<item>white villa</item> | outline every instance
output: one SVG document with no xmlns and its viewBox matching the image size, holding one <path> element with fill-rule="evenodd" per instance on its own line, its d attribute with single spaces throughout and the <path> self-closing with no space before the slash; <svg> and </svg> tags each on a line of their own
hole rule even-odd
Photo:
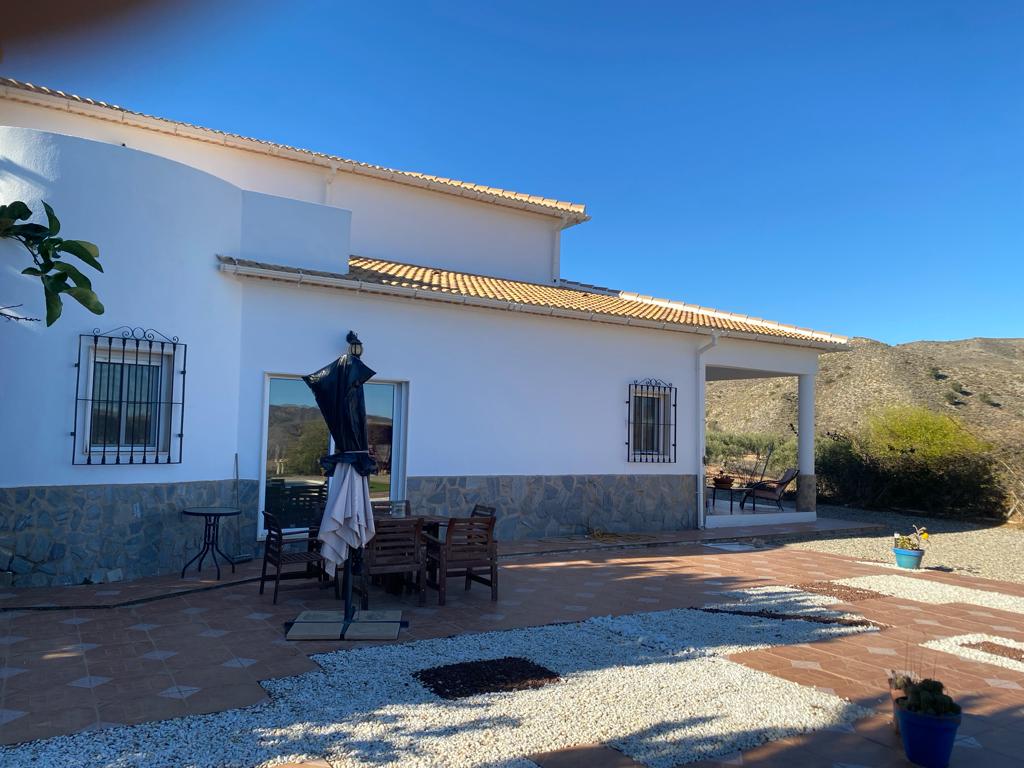
<svg viewBox="0 0 1024 768">
<path fill-rule="evenodd" d="M 65 236 L 97 243 L 105 271 L 93 281 L 107 312 L 96 317 L 70 300 L 56 325 L 11 321 L 0 326 L 2 454 L 0 465 L 0 571 L 12 571 L 14 584 L 76 583 L 175 572 L 194 553 L 203 523 L 180 514 L 187 505 L 238 505 L 243 515 L 225 525 L 223 547 L 236 555 L 255 552 L 268 508 L 296 526 L 315 509 L 323 489 L 314 461 L 329 445 L 311 396 L 300 379 L 346 351 L 345 334 L 354 329 L 365 344 L 364 361 L 378 373 L 367 388 L 370 436 L 382 472 L 371 480 L 374 495 L 410 500 L 414 514 L 466 514 L 476 502 L 497 507 L 499 540 L 610 531 L 662 531 L 751 522 L 752 515 L 707 515 L 703 477 L 705 381 L 768 376 L 799 377 L 799 477 L 796 509 L 755 516 L 760 523 L 810 521 L 815 515 L 814 396 L 818 354 L 844 348 L 844 337 L 736 314 L 573 282 L 560 274 L 561 232 L 589 220 L 583 205 L 434 176 L 395 170 L 168 120 L 0 77 L 0 204 L 22 199 L 41 214 L 42 199 L 54 206 Z M 14 243 L 1 241 L 2 303 L 39 318 L 44 312 L 39 281 L 18 275 L 28 258 Z"/>
</svg>

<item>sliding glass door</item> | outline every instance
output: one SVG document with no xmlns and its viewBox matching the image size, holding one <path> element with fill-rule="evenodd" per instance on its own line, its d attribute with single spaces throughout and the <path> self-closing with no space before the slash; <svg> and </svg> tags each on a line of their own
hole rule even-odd
<svg viewBox="0 0 1024 768">
<path fill-rule="evenodd" d="M 319 523 L 329 487 L 319 465 L 319 458 L 332 451 L 330 435 L 310 390 L 299 377 L 271 376 L 268 380 L 263 487 L 263 511 L 276 517 L 283 528 L 300 528 Z M 378 463 L 378 472 L 369 478 L 371 498 L 399 498 L 404 491 L 404 471 L 402 450 L 404 390 L 400 383 L 372 382 L 364 386 L 367 411 L 369 450 Z"/>
<path fill-rule="evenodd" d="M 369 478 L 371 498 L 379 499 L 399 498 L 400 492 L 394 480 L 396 462 L 400 470 L 400 462 L 395 461 L 396 414 L 399 395 L 399 385 L 392 383 L 382 383 L 372 382 L 364 385 L 367 416 L 369 452 L 377 462 L 378 472 Z"/>
</svg>

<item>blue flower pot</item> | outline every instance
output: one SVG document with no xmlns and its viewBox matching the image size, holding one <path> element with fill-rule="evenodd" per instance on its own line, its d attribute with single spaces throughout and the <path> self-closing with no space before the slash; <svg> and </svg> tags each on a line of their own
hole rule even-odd
<svg viewBox="0 0 1024 768">
<path fill-rule="evenodd" d="M 916 569 L 920 568 L 921 561 L 923 557 L 924 550 L 910 550 L 897 548 L 893 548 L 893 552 L 898 566 L 902 568 L 912 569 Z"/>
<path fill-rule="evenodd" d="M 958 728 L 961 722 L 961 715 L 955 715 L 938 717 L 908 711 L 902 705 L 898 705 L 896 714 L 906 757 L 911 762 L 923 768 L 948 768 Z"/>
</svg>

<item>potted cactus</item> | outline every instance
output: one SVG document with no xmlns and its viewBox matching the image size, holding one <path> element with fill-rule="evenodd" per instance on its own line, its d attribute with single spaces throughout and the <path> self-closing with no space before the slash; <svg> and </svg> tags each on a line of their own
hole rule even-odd
<svg viewBox="0 0 1024 768">
<path fill-rule="evenodd" d="M 888 681 L 893 710 L 893 718 L 892 722 L 895 733 L 900 734 L 899 721 L 897 713 L 897 701 L 907 696 L 907 689 L 917 682 L 915 678 L 908 673 L 898 672 L 894 670 L 889 671 Z"/>
<path fill-rule="evenodd" d="M 945 693 L 943 684 L 937 680 L 926 679 L 908 684 L 905 691 L 907 695 L 896 702 L 898 723 L 906 757 L 911 762 L 924 768 L 947 768 L 961 720 L 961 708 Z"/>
<path fill-rule="evenodd" d="M 924 551 L 928 544 L 929 536 L 926 528 L 914 526 L 914 532 L 910 534 L 901 534 L 897 532 L 893 534 L 893 551 L 898 567 L 912 569 L 919 569 L 923 557 Z"/>
</svg>

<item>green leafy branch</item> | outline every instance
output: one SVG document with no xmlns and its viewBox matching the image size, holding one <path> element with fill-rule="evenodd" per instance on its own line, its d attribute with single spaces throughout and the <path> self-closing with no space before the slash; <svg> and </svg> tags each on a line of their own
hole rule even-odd
<svg viewBox="0 0 1024 768">
<path fill-rule="evenodd" d="M 60 317 L 63 307 L 61 295 L 65 294 L 73 298 L 94 314 L 102 314 L 105 309 L 92 288 L 91 281 L 80 269 L 65 259 L 73 257 L 100 272 L 104 272 L 99 260 L 99 251 L 96 245 L 88 241 L 65 239 L 57 236 L 60 230 L 60 223 L 50 205 L 42 203 L 47 219 L 47 224 L 25 223 L 33 214 L 24 202 L 16 201 L 8 205 L 0 205 L 0 238 L 14 240 L 21 243 L 32 256 L 33 265 L 22 270 L 22 274 L 39 278 L 43 286 L 46 306 L 46 325 L 50 326 Z M 15 316 L 5 314 L 9 319 Z"/>
</svg>

